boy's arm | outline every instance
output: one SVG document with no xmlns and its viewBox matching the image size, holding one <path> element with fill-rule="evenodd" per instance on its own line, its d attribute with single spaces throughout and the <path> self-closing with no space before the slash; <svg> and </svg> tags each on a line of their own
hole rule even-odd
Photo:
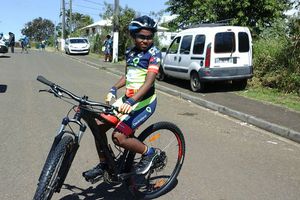
<svg viewBox="0 0 300 200">
<path fill-rule="evenodd" d="M 126 79 L 124 75 L 122 75 L 118 82 L 112 87 L 116 87 L 116 89 L 119 89 L 125 86 L 126 83 Z"/>
</svg>

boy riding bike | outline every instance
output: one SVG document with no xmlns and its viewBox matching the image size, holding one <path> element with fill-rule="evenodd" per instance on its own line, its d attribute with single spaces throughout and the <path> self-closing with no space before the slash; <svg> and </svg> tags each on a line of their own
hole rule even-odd
<svg viewBox="0 0 300 200">
<path fill-rule="evenodd" d="M 105 100 L 108 102 L 117 97 L 117 90 L 125 86 L 126 87 L 126 91 L 125 95 L 118 99 L 113 105 L 119 108 L 118 120 L 117 121 L 111 116 L 105 116 L 108 122 L 105 124 L 99 121 L 97 121 L 100 130 L 101 130 L 99 134 L 105 134 L 112 126 L 112 124 L 116 124 L 112 135 L 112 139 L 115 144 L 123 148 L 142 155 L 142 159 L 136 166 L 135 170 L 137 174 L 145 174 L 150 168 L 157 154 L 157 152 L 155 148 L 147 146 L 138 140 L 130 136 L 134 133 L 137 128 L 141 125 L 154 113 L 157 103 L 154 84 L 159 68 L 161 59 L 161 53 L 158 48 L 154 46 L 153 41 L 154 34 L 157 30 L 157 24 L 154 20 L 147 16 L 143 16 L 135 19 L 129 24 L 129 30 L 135 44 L 134 47 L 126 51 L 126 74 L 120 78 L 118 82 L 111 88 Z M 96 146 L 100 161 L 100 163 L 94 168 L 83 173 L 86 180 L 91 180 L 103 175 L 104 170 L 108 168 L 105 157 L 101 148 L 96 139 L 95 140 Z"/>
</svg>

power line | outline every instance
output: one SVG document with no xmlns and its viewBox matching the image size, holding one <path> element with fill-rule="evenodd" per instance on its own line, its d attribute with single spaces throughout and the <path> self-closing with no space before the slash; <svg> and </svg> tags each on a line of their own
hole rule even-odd
<svg viewBox="0 0 300 200">
<path fill-rule="evenodd" d="M 96 14 L 97 13 L 91 13 L 87 11 L 77 10 L 78 9 L 73 9 L 73 13 L 76 12 L 82 14 L 96 16 L 100 17 L 99 16 L 100 13 Z"/>
<path fill-rule="evenodd" d="M 100 10 L 94 7 L 90 7 L 78 4 L 74 4 L 74 6 L 82 8 L 85 8 L 93 10 Z"/>
<path fill-rule="evenodd" d="M 105 4 L 96 2 L 89 0 L 82 0 L 86 2 L 87 2 L 98 5 L 105 6 L 103 5 Z"/>
</svg>

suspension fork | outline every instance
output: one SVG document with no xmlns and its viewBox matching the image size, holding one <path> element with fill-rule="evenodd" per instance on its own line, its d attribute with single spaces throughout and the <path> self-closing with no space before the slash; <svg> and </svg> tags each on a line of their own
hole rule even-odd
<svg viewBox="0 0 300 200">
<path fill-rule="evenodd" d="M 79 144 L 84 132 L 85 132 L 86 128 L 86 125 L 82 123 L 81 124 L 80 118 L 81 120 L 81 111 L 77 111 L 72 119 L 71 119 L 67 117 L 64 118 L 62 124 L 60 131 L 62 134 L 60 137 L 60 139 L 65 132 L 64 131 L 65 126 L 70 123 L 74 123 L 78 125 L 79 127 L 79 132 L 77 133 L 78 134 L 70 132 L 74 137 L 74 142 L 68 150 L 67 155 L 64 159 L 63 162 L 63 164 L 58 176 L 60 177 L 56 190 L 58 192 L 60 192 L 60 190 L 68 173 L 75 156 L 79 147 Z"/>
<path fill-rule="evenodd" d="M 54 152 L 56 147 L 60 141 L 64 133 L 64 130 L 66 126 L 69 122 L 68 118 L 66 117 L 64 118 L 63 118 L 60 129 L 58 131 L 56 136 L 55 137 L 50 150 L 47 156 L 45 164 L 46 163 L 47 163 L 49 159 L 50 158 L 52 153 Z M 42 172 L 39 178 L 39 182 L 40 181 L 42 174 Z"/>
</svg>

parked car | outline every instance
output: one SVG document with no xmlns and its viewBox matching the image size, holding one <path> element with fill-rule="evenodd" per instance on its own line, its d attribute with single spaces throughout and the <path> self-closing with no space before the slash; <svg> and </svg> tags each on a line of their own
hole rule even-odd
<svg viewBox="0 0 300 200">
<path fill-rule="evenodd" d="M 3 54 L 8 52 L 8 41 L 4 40 L 6 39 L 1 39 L 0 42 L 0 53 Z"/>
<path fill-rule="evenodd" d="M 196 92 L 205 90 L 205 86 L 210 82 L 219 81 L 231 81 L 234 85 L 240 89 L 244 89 L 247 84 L 247 80 L 253 77 L 252 53 L 252 40 L 250 32 L 247 27 L 233 26 L 222 26 L 212 25 L 212 26 L 193 28 L 184 30 L 178 33 L 166 51 L 163 55 L 162 64 L 157 79 L 162 80 L 167 76 L 188 80 L 190 81 L 191 90 Z"/>
<path fill-rule="evenodd" d="M 90 49 L 90 45 L 88 39 L 79 37 L 70 38 L 66 39 L 64 49 L 66 54 L 89 54 Z"/>
</svg>

